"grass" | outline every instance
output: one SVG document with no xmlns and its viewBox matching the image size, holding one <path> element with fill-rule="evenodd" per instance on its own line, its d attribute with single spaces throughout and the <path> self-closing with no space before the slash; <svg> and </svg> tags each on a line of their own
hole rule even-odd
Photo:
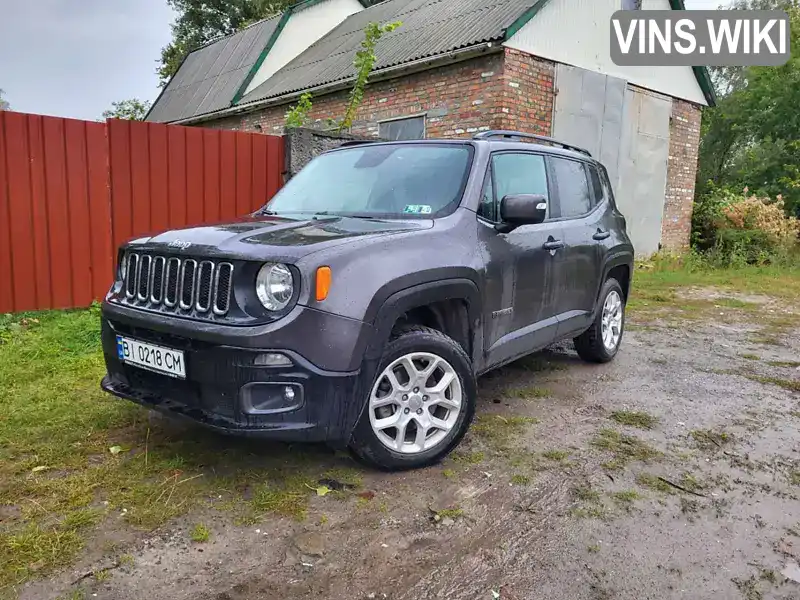
<svg viewBox="0 0 800 600">
<path fill-rule="evenodd" d="M 657 418 L 644 412 L 626 411 L 615 411 L 611 413 L 610 418 L 620 424 L 647 430 L 653 429 L 658 422 Z"/>
<path fill-rule="evenodd" d="M 467 452 L 463 451 L 455 451 L 450 454 L 449 458 L 455 462 L 467 464 L 480 464 L 485 460 L 485 456 L 484 452 L 478 451 Z"/>
<path fill-rule="evenodd" d="M 465 512 L 460 507 L 456 506 L 455 507 L 447 508 L 439 510 L 434 512 L 434 521 L 440 521 L 446 518 L 454 520 L 458 519 L 464 516 Z"/>
<path fill-rule="evenodd" d="M 542 457 L 548 460 L 554 461 L 558 462 L 566 460 L 569 456 L 569 452 L 562 450 L 557 450 L 550 450 L 542 452 Z"/>
<path fill-rule="evenodd" d="M 768 361 L 767 364 L 771 366 L 782 368 L 796 368 L 800 367 L 800 362 L 794 361 Z"/>
<path fill-rule="evenodd" d="M 12 533 L 5 533 L 0 536 L 0 579 L 6 586 L 22 583 L 32 576 L 46 573 L 55 568 L 69 564 L 83 547 L 85 542 L 81 535 L 75 529 L 66 529 L 59 526 L 51 528 L 30 524 Z"/>
<path fill-rule="evenodd" d="M 624 506 L 628 506 L 632 505 L 635 501 L 641 498 L 640 494 L 634 490 L 626 490 L 622 491 L 612 492 L 610 495 L 613 500 L 620 505 Z"/>
<path fill-rule="evenodd" d="M 190 536 L 192 541 L 198 543 L 204 543 L 209 541 L 210 537 L 210 531 L 208 527 L 201 523 L 197 523 L 194 527 L 191 532 Z"/>
<path fill-rule="evenodd" d="M 630 298 L 627 306 L 632 325 L 640 325 L 660 319 L 676 320 L 697 320 L 712 317 L 716 321 L 729 321 L 743 314 L 751 315 L 763 306 L 732 297 L 696 298 L 683 296 L 678 292 L 682 288 L 715 288 L 719 290 L 740 293 L 767 295 L 794 303 L 800 295 L 800 265 L 789 267 L 775 266 L 753 266 L 719 269 L 712 268 L 691 256 L 684 258 L 661 255 L 645 263 L 638 263 Z M 765 345 L 785 345 L 781 338 L 793 328 L 800 327 L 800 314 L 774 314 L 761 312 L 758 319 L 763 326 L 762 331 L 751 341 Z"/>
<path fill-rule="evenodd" d="M 504 446 L 526 430 L 528 426 L 539 422 L 537 419 L 528 417 L 495 415 L 481 415 L 476 418 L 471 430 L 474 435 L 491 444 L 500 446 Z"/>
<path fill-rule="evenodd" d="M 574 488 L 573 489 L 573 494 L 575 498 L 583 502 L 596 503 L 600 503 L 600 493 L 588 486 L 579 486 Z"/>
<path fill-rule="evenodd" d="M 531 479 L 530 477 L 522 474 L 514 474 L 511 478 L 510 482 L 514 485 L 522 486 L 530 484 Z"/>
<path fill-rule="evenodd" d="M 93 530 L 109 518 L 135 529 L 152 530 L 197 507 L 215 506 L 221 510 L 230 510 L 242 521 L 255 521 L 271 513 L 304 519 L 309 499 L 323 475 L 354 486 L 360 485 L 360 471 L 320 450 L 307 447 L 269 446 L 223 437 L 195 428 L 181 429 L 168 422 L 149 422 L 147 411 L 99 391 L 99 382 L 105 371 L 100 345 L 99 310 L 96 306 L 86 310 L 60 311 L 0 317 L 0 500 L 0 504 L 13 509 L 0 528 L 0 596 L 15 589 L 31 577 L 40 577 L 73 561 Z M 124 449 L 115 455 L 108 449 L 116 445 Z"/>
<path fill-rule="evenodd" d="M 648 473 L 642 473 L 637 476 L 636 481 L 639 485 L 664 494 L 675 494 L 677 490 L 656 476 Z"/>
<path fill-rule="evenodd" d="M 525 387 L 514 388 L 507 392 L 509 396 L 522 399 L 538 399 L 547 398 L 552 396 L 552 392 L 546 388 L 534 386 L 523 386 Z"/>
<path fill-rule="evenodd" d="M 750 353 L 746 353 L 744 354 L 740 354 L 741 358 L 748 360 L 757 361 L 761 360 L 761 357 L 758 355 Z"/>
<path fill-rule="evenodd" d="M 694 430 L 690 431 L 690 435 L 701 449 L 708 450 L 715 450 L 732 441 L 732 436 L 726 432 L 709 429 L 704 429 L 702 430 Z"/>
<path fill-rule="evenodd" d="M 790 391 L 800 393 L 800 380 L 791 380 L 768 376 L 764 376 L 752 374 L 745 374 L 745 377 L 753 381 L 764 384 L 774 385 Z"/>
<path fill-rule="evenodd" d="M 649 462 L 661 458 L 662 454 L 638 438 L 624 434 L 612 429 L 604 428 L 599 431 L 590 444 L 612 454 L 613 458 L 602 466 L 611 470 L 619 470 L 632 461 Z"/>
</svg>

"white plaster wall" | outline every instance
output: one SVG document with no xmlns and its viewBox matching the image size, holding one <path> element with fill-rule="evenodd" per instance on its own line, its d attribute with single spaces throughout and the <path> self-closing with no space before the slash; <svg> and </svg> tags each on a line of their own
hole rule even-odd
<svg viewBox="0 0 800 600">
<path fill-rule="evenodd" d="M 691 67 L 655 67 L 617 66 L 610 59 L 611 15 L 621 8 L 621 0 L 552 0 L 529 22 L 504 45 L 530 54 L 625 80 L 630 83 L 704 106 L 707 102 Z M 642 10 L 670 10 L 669 0 L 643 0 Z"/>
<path fill-rule="evenodd" d="M 293 13 L 261 66 L 247 87 L 245 94 L 253 90 L 352 14 L 364 10 L 359 0 L 325 0 Z"/>
</svg>

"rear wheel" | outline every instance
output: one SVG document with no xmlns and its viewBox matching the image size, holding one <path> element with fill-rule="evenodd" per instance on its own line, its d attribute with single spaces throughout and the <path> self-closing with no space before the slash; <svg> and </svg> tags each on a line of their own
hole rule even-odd
<svg viewBox="0 0 800 600">
<path fill-rule="evenodd" d="M 474 413 L 476 394 L 476 385 L 469 358 L 459 344 L 439 331 L 421 326 L 413 326 L 403 330 L 388 344 L 377 370 L 378 374 L 371 386 L 367 402 L 351 441 L 351 449 L 359 458 L 372 465 L 385 470 L 399 470 L 421 467 L 439 461 L 458 444 L 468 428 Z"/>
<path fill-rule="evenodd" d="M 623 291 L 617 279 L 609 278 L 605 283 L 601 291 L 598 310 L 594 321 L 589 329 L 574 340 L 575 349 L 581 358 L 590 362 L 604 363 L 612 360 L 617 354 L 624 332 L 624 319 L 625 303 Z"/>
</svg>

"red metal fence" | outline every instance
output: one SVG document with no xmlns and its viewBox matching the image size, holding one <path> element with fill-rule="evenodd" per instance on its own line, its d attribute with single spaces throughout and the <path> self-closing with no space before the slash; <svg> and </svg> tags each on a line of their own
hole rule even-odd
<svg viewBox="0 0 800 600">
<path fill-rule="evenodd" d="M 105 295 L 112 278 L 116 247 L 127 239 L 165 229 L 209 223 L 246 214 L 265 204 L 282 185 L 283 139 L 273 136 L 113 120 L 100 123 L 0 111 L 0 313 L 84 306 Z"/>
</svg>

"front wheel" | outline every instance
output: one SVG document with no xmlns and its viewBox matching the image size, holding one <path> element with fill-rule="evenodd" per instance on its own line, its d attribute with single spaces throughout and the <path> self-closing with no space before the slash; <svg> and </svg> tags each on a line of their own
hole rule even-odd
<svg viewBox="0 0 800 600">
<path fill-rule="evenodd" d="M 579 356 L 586 361 L 600 363 L 610 362 L 617 354 L 624 332 L 624 322 L 625 302 L 622 288 L 616 279 L 609 278 L 603 286 L 599 299 L 599 304 L 594 322 L 588 330 L 574 339 L 575 348 Z"/>
<path fill-rule="evenodd" d="M 422 467 L 439 461 L 458 444 L 466 432 L 474 414 L 477 391 L 470 360 L 460 345 L 439 331 L 421 326 L 413 326 L 405 329 L 388 343 L 377 370 L 378 374 L 371 387 L 365 408 L 355 429 L 350 446 L 356 456 L 373 466 L 386 470 L 401 470 Z"/>
</svg>

